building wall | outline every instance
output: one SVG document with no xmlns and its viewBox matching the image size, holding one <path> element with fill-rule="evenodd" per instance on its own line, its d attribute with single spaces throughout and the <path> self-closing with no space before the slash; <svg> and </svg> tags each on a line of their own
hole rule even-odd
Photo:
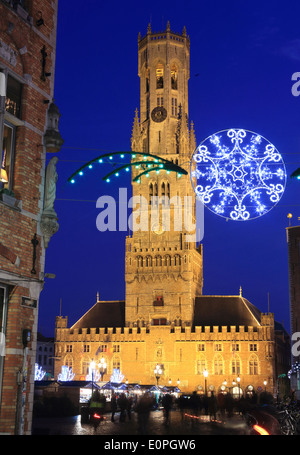
<svg viewBox="0 0 300 455">
<path fill-rule="evenodd" d="M 169 385 L 169 378 L 175 386 L 179 378 L 181 392 L 191 393 L 195 390 L 204 389 L 204 378 L 203 374 L 204 366 L 208 373 L 207 387 L 212 386 L 217 390 L 226 380 L 229 387 L 239 374 L 241 387 L 243 391 L 251 384 L 256 392 L 264 388 L 264 381 L 267 380 L 267 391 L 275 392 L 276 382 L 274 364 L 275 359 L 274 344 L 274 314 L 262 315 L 262 325 L 257 330 L 252 327 L 220 327 L 196 327 L 194 331 L 189 327 L 171 326 L 132 328 L 110 328 L 71 330 L 67 328 L 67 318 L 57 317 L 56 323 L 55 346 L 55 380 L 60 372 L 62 365 L 68 364 L 76 375 L 74 380 L 84 380 L 86 372 L 84 368 L 94 359 L 97 363 L 103 355 L 108 366 L 104 381 L 108 381 L 113 372 L 113 367 L 119 366 L 121 372 L 130 383 L 151 384 L 156 384 L 156 378 L 154 372 L 156 364 L 163 365 L 163 374 L 158 383 L 162 385 Z M 219 358 L 222 364 L 222 374 L 215 374 L 215 362 Z M 254 375 L 250 373 L 250 360 L 255 360 L 257 364 L 257 370 Z M 235 373 L 232 369 L 232 361 L 240 360 L 240 370 Z M 238 344 L 240 350 L 233 350 L 233 344 Z"/>
<path fill-rule="evenodd" d="M 34 372 L 39 296 L 44 284 L 45 249 L 41 226 L 44 194 L 46 158 L 47 149 L 43 138 L 47 128 L 47 114 L 53 98 L 55 64 L 57 10 L 57 0 L 33 0 L 14 2 L 0 0 L 0 71 L 5 74 L 5 80 L 14 80 L 21 89 L 19 100 L 20 113 L 15 111 L 16 104 L 9 100 L 10 93 L 6 93 L 5 110 L 0 117 L 0 125 L 11 125 L 15 133 L 14 149 L 14 159 L 9 163 L 10 179 L 8 183 L 0 184 L 1 189 L 6 188 L 13 199 L 7 199 L 0 190 L 0 286 L 5 290 L 5 299 L 2 298 L 0 312 L 1 317 L 0 398 L 0 434 L 30 434 L 31 426 L 34 384 Z M 31 335 L 29 343 L 25 347 L 22 338 L 23 329 L 30 329 Z M 43 47 L 47 55 L 44 67 L 42 53 Z M 35 235 L 38 243 L 34 254 L 33 240 Z M 42 18 L 44 23 L 37 25 L 37 20 Z"/>
</svg>

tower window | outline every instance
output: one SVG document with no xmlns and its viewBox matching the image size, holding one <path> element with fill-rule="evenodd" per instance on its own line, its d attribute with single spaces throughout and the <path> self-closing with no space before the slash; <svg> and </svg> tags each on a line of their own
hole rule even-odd
<svg viewBox="0 0 300 455">
<path fill-rule="evenodd" d="M 171 87 L 173 90 L 177 90 L 177 83 L 178 73 L 177 68 L 175 64 L 173 64 L 171 68 Z"/>
<path fill-rule="evenodd" d="M 172 116 L 176 116 L 178 115 L 178 111 L 177 98 L 172 98 L 171 103 L 171 114 Z"/>
<path fill-rule="evenodd" d="M 163 106 L 164 104 L 164 102 L 163 97 L 157 97 L 157 106 Z"/>
<path fill-rule="evenodd" d="M 156 70 L 156 88 L 158 89 L 162 89 L 164 85 L 164 73 L 163 66 L 162 64 L 158 64 Z"/>
</svg>

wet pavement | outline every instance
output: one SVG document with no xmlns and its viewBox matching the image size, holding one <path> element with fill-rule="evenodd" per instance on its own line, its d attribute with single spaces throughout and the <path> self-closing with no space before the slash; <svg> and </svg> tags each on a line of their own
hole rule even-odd
<svg viewBox="0 0 300 455">
<path fill-rule="evenodd" d="M 186 413 L 183 418 L 179 411 L 175 410 L 171 411 L 170 416 L 170 422 L 165 424 L 163 410 L 156 410 L 151 412 L 147 428 L 147 435 L 172 437 L 181 435 L 185 436 L 214 435 L 246 435 L 248 431 L 243 419 L 239 414 L 234 414 L 231 418 L 227 418 L 223 423 L 221 420 L 211 421 L 209 416 L 203 415 L 195 418 Z M 106 437 L 111 436 L 140 436 L 137 413 L 133 412 L 129 421 L 127 417 L 124 423 L 119 421 L 119 415 L 116 415 L 116 421 L 111 423 L 111 414 L 107 413 L 104 420 L 96 428 L 90 423 L 81 423 L 81 415 L 67 418 L 42 418 L 34 419 L 32 433 L 34 435 L 101 435 Z"/>
</svg>

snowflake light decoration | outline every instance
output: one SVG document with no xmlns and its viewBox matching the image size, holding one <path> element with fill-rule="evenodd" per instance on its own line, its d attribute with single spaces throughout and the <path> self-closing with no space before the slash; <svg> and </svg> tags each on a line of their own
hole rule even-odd
<svg viewBox="0 0 300 455">
<path fill-rule="evenodd" d="M 258 134 L 242 129 L 228 129 L 214 134 L 203 141 L 194 152 L 191 162 L 191 179 L 197 197 L 202 201 L 204 205 L 216 214 L 225 218 L 240 221 L 250 220 L 265 214 L 273 208 L 281 198 L 284 192 L 286 183 L 286 171 L 284 163 L 280 154 L 270 142 Z"/>
</svg>

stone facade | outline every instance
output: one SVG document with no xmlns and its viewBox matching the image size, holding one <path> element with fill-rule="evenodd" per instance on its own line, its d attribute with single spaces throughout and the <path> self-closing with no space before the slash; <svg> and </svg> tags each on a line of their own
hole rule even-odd
<svg viewBox="0 0 300 455">
<path fill-rule="evenodd" d="M 1 174 L 0 193 L 0 370 L 0 434 L 30 434 L 31 428 L 34 387 L 34 373 L 39 297 L 44 284 L 45 245 L 41 225 L 44 197 L 45 181 L 46 153 L 52 151 L 44 144 L 44 136 L 47 130 L 49 108 L 53 103 L 57 15 L 57 0 L 24 0 L 20 1 L 0 0 L 0 78 L 1 82 L 0 111 Z"/>
</svg>

